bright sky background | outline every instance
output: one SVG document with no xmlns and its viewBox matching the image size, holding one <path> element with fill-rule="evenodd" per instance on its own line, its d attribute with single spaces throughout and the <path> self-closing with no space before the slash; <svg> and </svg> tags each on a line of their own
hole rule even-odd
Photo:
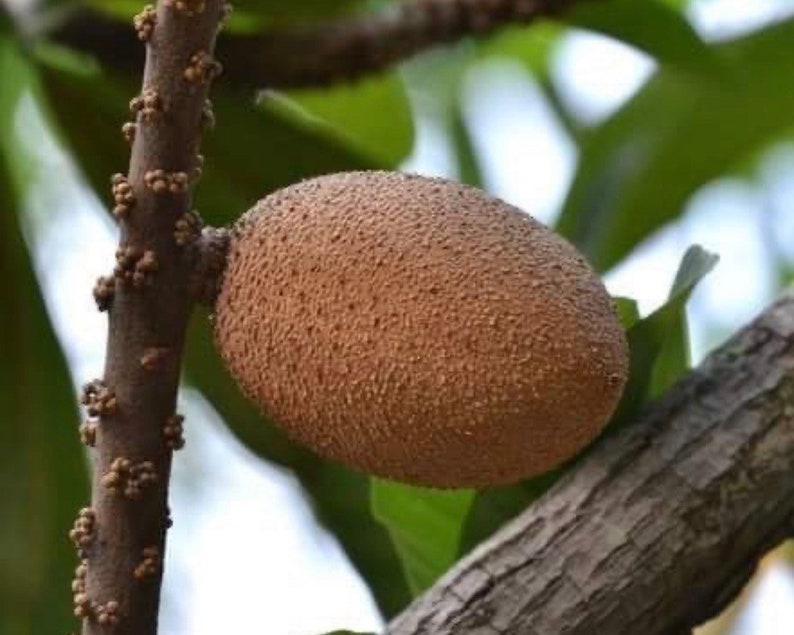
<svg viewBox="0 0 794 635">
<path fill-rule="evenodd" d="M 377 629 L 381 622 L 371 598 L 332 537 L 318 529 L 293 477 L 252 457 L 230 436 L 209 405 L 194 391 L 183 391 L 181 410 L 187 415 L 187 447 L 176 456 L 172 505 L 175 524 L 170 536 L 163 613 L 163 635 L 200 635 L 264 633 L 275 635 L 316 635 L 336 628 Z M 771 236 L 761 234 L 753 217 L 776 208 L 773 239 L 780 249 L 794 249 L 794 149 L 778 148 L 765 164 L 763 189 L 727 179 L 710 185 L 693 197 L 684 223 L 657 235 L 606 278 L 612 292 L 637 298 L 644 313 L 663 301 L 683 251 L 696 241 L 721 255 L 720 265 L 693 298 L 693 330 L 698 358 L 708 345 L 705 324 L 730 333 L 770 301 L 773 287 L 766 254 Z M 47 167 L 31 202 L 34 213 L 27 236 L 36 247 L 37 266 L 77 385 L 102 373 L 107 318 L 97 312 L 88 289 L 113 259 L 115 233 L 99 201 L 80 186 L 77 174 L 44 136 L 33 144 Z M 576 153 L 527 75 L 517 67 L 501 64 L 477 69 L 468 83 L 467 119 L 475 126 L 475 142 L 486 158 L 486 176 L 492 191 L 545 221 L 552 221 L 572 176 Z M 579 34 L 570 36 L 556 58 L 554 71 L 564 98 L 582 120 L 593 122 L 604 118 L 632 94 L 653 69 L 653 62 L 639 53 L 601 37 Z M 701 0 L 689 12 L 704 36 L 714 38 L 735 34 L 794 9 L 794 0 Z M 794 618 L 794 574 L 774 567 L 757 591 L 740 633 L 756 635 L 790 635 Z M 407 167 L 428 174 L 453 175 L 444 141 L 429 123 L 423 122 L 417 150 Z M 18 129 L 41 129 L 31 108 L 21 110 Z M 52 174 L 59 174 L 57 190 L 47 186 Z"/>
</svg>

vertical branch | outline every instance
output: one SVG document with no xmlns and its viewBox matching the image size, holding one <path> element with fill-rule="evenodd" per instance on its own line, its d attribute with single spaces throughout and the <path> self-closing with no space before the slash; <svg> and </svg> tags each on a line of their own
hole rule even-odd
<svg viewBox="0 0 794 635">
<path fill-rule="evenodd" d="M 147 54 L 142 93 L 130 102 L 135 121 L 124 125 L 123 134 L 133 145 L 128 176 L 114 175 L 112 186 L 121 233 L 113 276 L 99 280 L 95 293 L 100 309 L 110 311 L 105 376 L 86 385 L 82 399 L 90 419 L 81 429 L 83 440 L 95 449 L 91 508 L 82 509 L 71 534 L 80 560 L 73 585 L 76 615 L 83 619 L 83 635 L 152 635 L 156 634 L 166 530 L 170 523 L 167 503 L 172 451 L 181 447 L 182 420 L 175 412 L 183 344 L 192 302 L 190 284 L 198 254 L 200 221 L 192 210 L 191 189 L 201 170 L 200 143 L 202 129 L 209 117 L 206 100 L 209 84 L 220 68 L 212 58 L 216 35 L 226 9 L 220 0 L 162 0 L 156 9 L 147 6 L 134 20 L 138 37 L 146 43 Z"/>
</svg>

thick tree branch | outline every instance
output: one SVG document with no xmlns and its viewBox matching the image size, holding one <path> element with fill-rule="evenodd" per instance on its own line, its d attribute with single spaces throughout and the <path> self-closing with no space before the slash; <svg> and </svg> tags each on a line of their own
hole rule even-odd
<svg viewBox="0 0 794 635">
<path fill-rule="evenodd" d="M 441 44 L 454 42 L 471 35 L 485 35 L 502 26 L 513 23 L 529 23 L 543 17 L 557 15 L 573 4 L 576 0 L 403 0 L 378 13 L 320 24 L 299 30 L 251 35 L 230 35 L 219 39 L 218 50 L 225 64 L 224 81 L 237 88 L 287 88 L 328 85 L 336 82 L 347 81 L 388 68 L 420 52 Z M 118 23 L 95 12 L 83 11 L 74 14 L 53 33 L 54 38 L 63 43 L 96 54 L 105 63 L 132 71 L 138 57 L 129 36 L 118 28 Z"/>
<path fill-rule="evenodd" d="M 83 439 L 95 448 L 92 507 L 82 511 L 71 534 L 81 560 L 74 584 L 76 615 L 83 618 L 83 635 L 155 635 L 166 533 L 169 522 L 167 500 L 172 450 L 181 447 L 181 419 L 175 413 L 182 349 L 192 301 L 188 286 L 197 261 L 199 221 L 191 210 L 190 186 L 200 172 L 199 150 L 208 86 L 218 67 L 211 58 L 222 11 L 221 0 L 163 0 L 156 9 L 145 9 L 136 20 L 136 30 L 148 49 L 141 96 L 130 103 L 136 120 L 124 126 L 124 135 L 133 142 L 129 176 L 116 175 L 111 183 L 122 233 L 113 277 L 100 279 L 95 291 L 100 308 L 110 311 L 105 377 L 87 385 L 83 398 L 90 421 L 82 427 Z"/>
<path fill-rule="evenodd" d="M 386 629 L 389 635 L 549 634 L 562 635 L 678 635 L 718 613 L 744 585 L 762 555 L 794 532 L 794 292 L 790 292 L 685 378 L 635 423 L 604 440 L 541 500 L 464 559 Z"/>
</svg>

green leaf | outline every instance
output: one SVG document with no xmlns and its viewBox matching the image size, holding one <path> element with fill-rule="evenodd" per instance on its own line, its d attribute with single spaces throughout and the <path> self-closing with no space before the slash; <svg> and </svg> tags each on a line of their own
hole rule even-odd
<svg viewBox="0 0 794 635">
<path fill-rule="evenodd" d="M 9 34 L 13 31 L 14 23 L 11 15 L 8 8 L 4 3 L 0 3 L 0 37 Z"/>
<path fill-rule="evenodd" d="M 371 482 L 372 507 L 375 518 L 387 528 L 400 556 L 411 591 L 415 595 L 430 587 L 457 559 L 465 520 L 475 496 L 474 490 L 438 490 L 416 487 L 373 478 Z"/>
<path fill-rule="evenodd" d="M 277 93 L 266 93 L 262 101 L 264 106 L 282 114 L 287 121 L 294 121 L 296 127 L 320 131 L 359 151 L 382 165 L 398 165 L 410 152 L 413 146 L 413 119 L 401 79 L 393 72 L 365 79 L 354 84 L 343 83 L 328 89 L 295 90 L 285 94 Z"/>
<path fill-rule="evenodd" d="M 647 329 L 650 325 L 662 339 L 651 376 L 647 399 L 655 398 L 660 395 L 676 381 L 691 366 L 691 355 L 689 333 L 685 306 L 695 287 L 716 265 L 719 258 L 698 246 L 692 246 L 685 254 L 679 268 L 668 299 L 664 306 L 644 321 Z M 651 339 L 646 332 L 641 335 L 647 339 Z M 632 337 L 638 337 L 629 332 L 630 344 Z"/>
<path fill-rule="evenodd" d="M 600 271 L 617 263 L 641 241 L 683 212 L 687 201 L 698 188 L 724 174 L 781 133 L 791 129 L 791 114 L 794 110 L 794 84 L 789 81 L 794 72 L 794 19 L 789 19 L 741 39 L 713 46 L 723 61 L 730 80 L 720 83 L 697 81 L 667 69 L 661 69 L 625 107 L 582 139 L 579 166 L 558 224 L 558 230 L 574 242 Z"/>
<path fill-rule="evenodd" d="M 77 418 L 74 396 L 65 362 L 49 320 L 19 226 L 25 196 L 29 186 L 30 165 L 24 165 L 25 155 L 17 145 L 13 133 L 14 116 L 29 79 L 28 69 L 13 45 L 0 39 L 0 233 L 4 241 L 0 254 L 0 333 L 0 453 L 0 635 L 65 632 L 74 626 L 70 603 L 70 580 L 77 560 L 65 534 L 88 493 L 86 461 L 77 437 Z"/>
<path fill-rule="evenodd" d="M 547 21 L 541 21 L 528 26 L 506 26 L 478 44 L 477 50 L 480 58 L 495 57 L 504 57 L 517 60 L 531 73 L 538 77 L 545 77 L 548 73 L 549 63 L 553 50 L 566 30 L 564 26 Z"/>
<path fill-rule="evenodd" d="M 623 424 L 633 418 L 644 404 L 660 394 L 689 368 L 689 342 L 685 306 L 694 288 L 716 265 L 719 258 L 696 245 L 688 249 L 683 258 L 667 301 L 657 310 L 634 324 L 627 332 L 630 351 L 630 374 L 625 390 L 610 427 Z"/>
<path fill-rule="evenodd" d="M 720 67 L 712 49 L 705 44 L 681 12 L 658 0 L 611 0 L 603 3 L 578 3 L 563 18 L 568 24 L 604 34 L 619 40 L 651 55 L 661 64 L 698 75 L 711 75 L 719 72 Z"/>
<path fill-rule="evenodd" d="M 613 297 L 613 302 L 619 317 L 620 322 L 624 330 L 627 330 L 635 324 L 640 318 L 638 304 L 634 299 L 622 297 Z"/>
<path fill-rule="evenodd" d="M 616 299 L 617 307 L 622 307 L 631 325 L 627 332 L 630 354 L 630 373 L 623 396 L 610 422 L 602 436 L 613 433 L 634 419 L 642 406 L 655 397 L 688 369 L 689 340 L 687 336 L 685 306 L 694 288 L 717 262 L 717 257 L 694 245 L 684 255 L 668 299 L 665 304 L 647 317 L 632 322 L 637 307 L 630 300 Z M 557 479 L 588 452 L 588 448 L 576 457 L 556 470 L 513 486 L 495 488 L 478 494 L 466 524 L 463 546 L 464 551 L 472 548 L 526 508 L 552 486 Z"/>
</svg>

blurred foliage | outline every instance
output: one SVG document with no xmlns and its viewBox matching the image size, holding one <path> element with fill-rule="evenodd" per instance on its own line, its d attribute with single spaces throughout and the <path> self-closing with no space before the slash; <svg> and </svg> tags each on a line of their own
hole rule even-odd
<svg viewBox="0 0 794 635">
<path fill-rule="evenodd" d="M 612 0 L 575 7 L 565 20 L 508 28 L 486 39 L 466 42 L 420 58 L 397 71 L 331 89 L 243 95 L 220 84 L 212 90 L 218 129 L 205 135 L 206 166 L 196 199 L 203 216 L 211 225 L 229 224 L 261 196 L 304 178 L 338 170 L 398 167 L 413 147 L 414 121 L 404 84 L 410 84 L 417 102 L 427 99 L 433 122 L 446 132 L 461 181 L 483 186 L 483 163 L 465 115 L 461 89 L 471 67 L 494 55 L 517 61 L 529 69 L 578 146 L 580 160 L 558 226 L 603 271 L 622 261 L 643 240 L 684 213 L 688 199 L 702 185 L 741 166 L 769 143 L 792 132 L 794 105 L 794 19 L 785 20 L 736 40 L 706 46 L 681 13 L 684 0 Z M 19 43 L 0 39 L 0 226 L 4 243 L 0 256 L 0 326 L 15 337 L 0 339 L 0 412 L 8 421 L 0 430 L 0 634 L 63 632 L 69 628 L 68 581 L 75 562 L 64 533 L 87 491 L 84 456 L 77 442 L 74 400 L 62 353 L 55 340 L 20 230 L 31 173 L 13 132 L 14 112 L 24 90 L 43 111 L 100 198 L 109 200 L 109 175 L 126 169 L 129 151 L 120 134 L 129 98 L 139 91 L 140 79 L 110 69 L 110 65 L 44 41 Z M 243 398 L 214 353 L 207 318 L 198 315 L 191 326 L 185 367 L 187 380 L 201 390 L 244 444 L 262 458 L 294 470 L 323 524 L 336 536 L 372 590 L 384 615 L 392 615 L 446 570 L 458 557 L 540 496 L 569 466 L 513 486 L 483 491 L 438 492 L 371 479 L 323 461 L 288 440 Z M 556 47 L 571 25 L 601 33 L 648 53 L 660 64 L 656 73 L 628 103 L 603 122 L 587 129 L 571 117 L 550 72 Z M 631 348 L 632 372 L 627 390 L 608 431 L 630 420 L 642 406 L 676 380 L 690 362 L 685 305 L 693 287 L 714 265 L 714 257 L 695 247 L 686 254 L 667 303 L 643 318 L 630 298 L 615 299 Z M 327 18 L 383 4 L 361 0 L 240 0 L 232 32 Z M 90 0 L 90 4 L 127 18 L 141 8 L 138 0 Z M 14 27 L 0 4 L 0 38 Z M 63 0 L 48 0 L 49 7 L 77 4 Z"/>
<path fill-rule="evenodd" d="M 9 42 L 0 38 L 0 76 L 3 86 L 0 95 L 0 267 L 0 378 L 0 595 L 0 635 L 19 635 L 63 632 L 71 622 L 69 584 L 77 560 L 66 535 L 77 510 L 88 501 L 87 465 L 76 433 L 78 422 L 74 395 L 65 360 L 52 329 L 21 231 L 26 196 L 31 183 L 32 170 L 14 135 L 15 114 L 26 91 L 29 76 L 26 64 Z"/>
<path fill-rule="evenodd" d="M 788 80 L 794 72 L 794 19 L 788 19 L 738 40 L 712 45 L 722 64 L 722 73 L 711 81 L 703 81 L 670 69 L 661 69 L 623 108 L 581 138 L 581 152 L 578 168 L 557 228 L 581 248 L 597 268 L 604 271 L 619 262 L 645 238 L 684 212 L 688 198 L 702 185 L 727 172 L 776 136 L 791 130 L 794 107 L 794 85 Z"/>
<path fill-rule="evenodd" d="M 495 56 L 518 60 L 534 75 L 542 79 L 548 73 L 550 58 L 561 37 L 567 33 L 566 25 L 590 31 L 615 39 L 653 56 L 658 63 L 691 73 L 697 76 L 708 76 L 718 71 L 718 64 L 711 48 L 704 43 L 686 19 L 671 3 L 660 0 L 611 0 L 607 5 L 587 2 L 574 6 L 561 17 L 562 22 L 546 20 L 529 26 L 510 26 L 478 44 L 479 54 L 484 57 Z"/>
<path fill-rule="evenodd" d="M 0 3 L 0 36 L 8 33 L 12 30 L 13 22 L 11 16 L 7 8 L 4 4 Z"/>
<path fill-rule="evenodd" d="M 655 58 L 660 64 L 688 72 L 707 79 L 719 71 L 713 52 L 701 39 L 682 14 L 660 0 L 612 0 L 606 5 L 586 2 L 577 5 L 563 18 L 570 25 L 604 34 L 647 53 Z"/>
</svg>

